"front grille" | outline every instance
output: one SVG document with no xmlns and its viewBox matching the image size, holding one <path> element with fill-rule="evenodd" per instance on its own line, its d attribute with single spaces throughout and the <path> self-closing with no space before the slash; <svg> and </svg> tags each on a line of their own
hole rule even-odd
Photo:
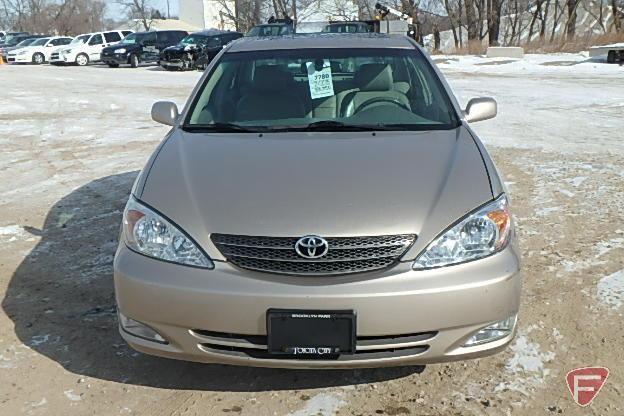
<svg viewBox="0 0 624 416">
<path fill-rule="evenodd" d="M 60 53 L 56 52 L 51 54 L 51 59 L 54 60 L 58 60 L 60 55 L 58 54 Z"/>
<path fill-rule="evenodd" d="M 356 340 L 356 350 L 354 355 L 342 355 L 338 354 L 323 358 L 324 360 L 353 361 L 368 359 L 379 359 L 412 356 L 421 354 L 428 350 L 430 341 L 437 335 L 437 331 L 381 336 L 358 336 Z M 267 335 L 247 335 L 217 332 L 195 329 L 188 332 L 199 341 L 198 347 L 204 351 L 218 354 L 261 359 L 318 359 L 318 357 L 306 358 L 299 356 L 270 354 L 267 350 Z"/>
<path fill-rule="evenodd" d="M 212 234 L 211 239 L 224 257 L 236 266 L 246 269 L 263 272 L 296 275 L 330 275 L 356 273 L 377 270 L 389 267 L 397 263 L 400 258 L 415 241 L 416 236 L 411 234 L 383 236 L 361 237 L 340 237 L 326 238 L 328 245 L 328 252 L 321 258 L 309 259 L 299 256 L 295 249 L 295 245 L 300 238 L 294 237 L 270 237 Z"/>
</svg>

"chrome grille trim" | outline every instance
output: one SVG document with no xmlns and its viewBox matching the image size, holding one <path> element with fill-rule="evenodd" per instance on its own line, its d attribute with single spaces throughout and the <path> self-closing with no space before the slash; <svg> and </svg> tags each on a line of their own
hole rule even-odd
<svg viewBox="0 0 624 416">
<path fill-rule="evenodd" d="M 233 264 L 239 267 L 256 271 L 281 274 L 300 275 L 331 275 L 357 273 L 377 270 L 389 267 L 397 263 L 401 257 L 415 241 L 416 236 L 411 234 L 361 237 L 336 237 L 326 238 L 329 248 L 325 256 L 315 259 L 307 259 L 299 256 L 295 250 L 295 245 L 299 237 L 273 237 L 212 234 L 211 240 L 224 257 Z"/>
<path fill-rule="evenodd" d="M 437 335 L 436 331 L 419 333 L 382 336 L 358 336 L 356 343 L 356 351 L 361 352 L 372 352 L 380 350 L 399 349 L 406 349 L 425 345 Z M 209 348 L 213 347 L 227 347 L 234 350 L 241 349 L 267 350 L 267 337 L 264 335 L 247 335 L 215 332 L 202 330 L 193 329 L 188 332 L 199 341 L 201 345 Z"/>
</svg>

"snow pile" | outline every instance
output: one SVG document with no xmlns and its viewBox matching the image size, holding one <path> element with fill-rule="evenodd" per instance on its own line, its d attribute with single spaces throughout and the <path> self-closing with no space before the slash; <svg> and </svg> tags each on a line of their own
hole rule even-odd
<svg viewBox="0 0 624 416">
<path fill-rule="evenodd" d="M 597 291 L 599 300 L 613 309 L 619 309 L 624 303 L 624 269 L 603 278 L 598 282 Z"/>
<path fill-rule="evenodd" d="M 290 416 L 307 416 L 311 415 L 320 416 L 332 416 L 336 414 L 339 408 L 343 407 L 347 403 L 342 399 L 341 395 L 326 393 L 320 393 L 307 401 L 305 406 L 301 409 L 289 415 Z"/>
</svg>

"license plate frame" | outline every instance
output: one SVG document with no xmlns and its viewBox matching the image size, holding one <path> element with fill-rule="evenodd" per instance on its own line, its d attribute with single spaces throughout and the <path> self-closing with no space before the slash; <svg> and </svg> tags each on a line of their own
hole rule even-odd
<svg viewBox="0 0 624 416">
<path fill-rule="evenodd" d="M 311 310 L 279 309 L 273 308 L 266 311 L 267 339 L 267 346 L 269 354 L 276 355 L 287 355 L 304 358 L 315 358 L 319 359 L 333 357 L 345 354 L 355 354 L 356 348 L 356 328 L 357 318 L 354 310 Z"/>
</svg>

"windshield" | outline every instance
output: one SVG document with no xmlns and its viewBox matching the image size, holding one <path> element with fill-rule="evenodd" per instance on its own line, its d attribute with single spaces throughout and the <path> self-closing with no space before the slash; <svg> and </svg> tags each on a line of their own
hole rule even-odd
<svg viewBox="0 0 624 416">
<path fill-rule="evenodd" d="M 457 128 L 459 120 L 439 78 L 421 52 L 414 49 L 315 49 L 244 52 L 225 54 L 204 82 L 192 105 L 184 127 L 234 131 L 243 128 L 249 131 L 268 131 L 317 130 L 336 131 L 354 129 L 430 130 Z"/>
<path fill-rule="evenodd" d="M 137 34 L 133 33 L 124 38 L 120 43 L 123 44 L 136 44 L 139 39 L 137 39 Z"/>
<path fill-rule="evenodd" d="M 30 46 L 42 46 L 46 44 L 50 39 L 51 38 L 40 38 L 42 39 L 38 39 L 31 43 Z"/>
<path fill-rule="evenodd" d="M 88 41 L 91 36 L 92 35 L 82 35 L 73 39 L 70 44 L 73 45 L 85 43 Z"/>
<path fill-rule="evenodd" d="M 252 28 L 247 32 L 246 36 L 278 36 L 290 33 L 289 32 L 289 28 L 285 25 L 265 25 L 261 26 L 256 26 Z"/>
<path fill-rule="evenodd" d="M 37 40 L 36 38 L 32 39 L 27 39 L 20 42 L 15 45 L 17 47 L 23 47 L 31 45 L 31 44 Z"/>
<path fill-rule="evenodd" d="M 324 27 L 323 32 L 338 33 L 350 33 L 369 32 L 367 25 L 342 23 L 340 24 L 331 24 Z"/>
<path fill-rule="evenodd" d="M 205 36 L 191 34 L 185 37 L 181 40 L 181 43 L 185 45 L 202 45 L 206 43 L 207 41 L 207 37 Z"/>
<path fill-rule="evenodd" d="M 8 44 L 12 43 L 15 44 L 17 39 L 18 35 L 6 35 L 3 41 L 4 42 Z"/>
</svg>

